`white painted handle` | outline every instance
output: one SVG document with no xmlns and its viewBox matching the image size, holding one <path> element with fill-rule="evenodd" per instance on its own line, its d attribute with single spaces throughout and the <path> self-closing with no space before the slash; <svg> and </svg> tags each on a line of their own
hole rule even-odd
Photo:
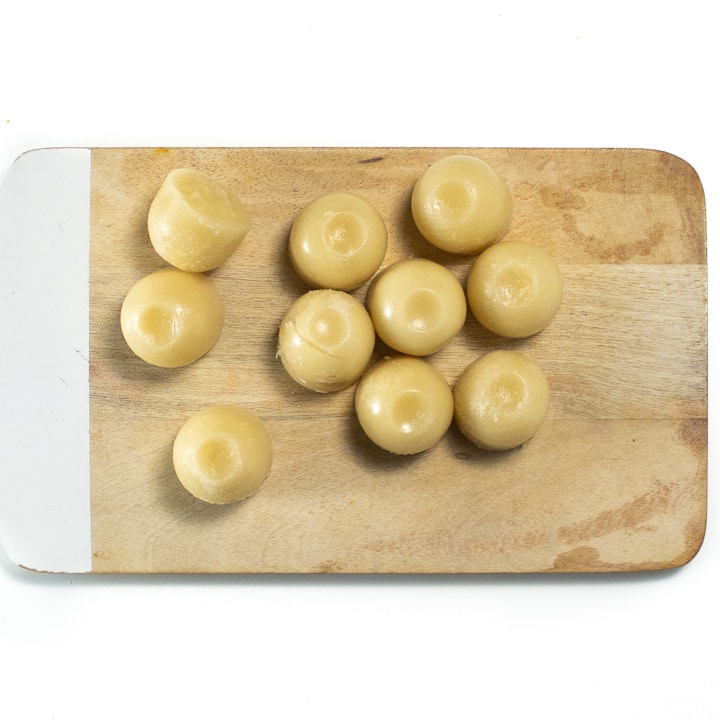
<svg viewBox="0 0 720 720">
<path fill-rule="evenodd" d="M 87 572 L 91 570 L 89 459 L 89 287 L 90 149 L 37 149 L 21 155 L 10 168 L 0 190 L 0 387 L 0 540 L 11 560 L 24 567 L 48 572 Z"/>
</svg>

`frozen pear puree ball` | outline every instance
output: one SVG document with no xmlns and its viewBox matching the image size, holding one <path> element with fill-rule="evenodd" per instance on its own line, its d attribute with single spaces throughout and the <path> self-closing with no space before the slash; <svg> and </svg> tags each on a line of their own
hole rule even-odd
<svg viewBox="0 0 720 720">
<path fill-rule="evenodd" d="M 509 229 L 512 217 L 512 198 L 506 182 L 490 165 L 476 157 L 464 155 L 453 155 L 438 160 L 421 175 L 414 186 L 411 202 L 412 214 L 417 228 L 430 243 L 447 252 L 470 255 L 476 254 L 503 238 Z"/>
<path fill-rule="evenodd" d="M 324 393 L 339 391 L 350 386 L 358 379 L 369 364 L 375 343 L 375 331 L 370 317 L 362 304 L 346 292 L 329 289 L 319 289 L 309 291 L 297 299 L 288 310 L 280 325 L 278 341 L 278 354 L 288 374 L 298 383 L 314 391 Z"/>
<path fill-rule="evenodd" d="M 422 356 L 434 353 L 455 336 L 464 325 L 467 312 L 465 293 L 459 281 L 445 266 L 423 258 L 413 258 L 399 261 L 385 268 L 373 281 L 368 292 L 366 303 L 379 337 L 391 348 L 403 354 Z"/>
<path fill-rule="evenodd" d="M 500 336 L 511 338 L 524 338 L 535 334 L 547 327 L 558 312 L 563 297 L 563 284 L 560 270 L 551 255 L 541 247 L 524 241 L 512 241 L 508 240 L 488 248 L 475 261 L 468 276 L 467 285 L 468 304 L 473 315 L 485 327 Z"/>
<path fill-rule="evenodd" d="M 338 192 L 324 195 L 310 202 L 295 220 L 290 234 L 289 251 L 291 262 L 298 275 L 312 287 L 350 291 L 356 289 L 369 279 L 379 268 L 386 254 L 388 239 L 387 227 L 379 211 L 368 201 L 354 194 Z"/>
<path fill-rule="evenodd" d="M 547 414 L 550 398 L 549 386 L 545 375 L 538 365 L 524 355 L 514 351 L 499 350 L 487 353 L 474 361 L 462 372 L 454 387 L 455 421 L 462 433 L 480 448 L 497 451 L 510 449 L 521 445 L 534 436 L 541 426 Z"/>
<path fill-rule="evenodd" d="M 453 401 L 452 390 L 440 372 L 423 358 L 399 355 L 384 358 L 370 368 L 363 376 L 356 389 L 355 398 L 356 415 L 363 430 L 370 440 L 380 447 L 392 453 L 404 455 L 420 453 L 434 446 L 445 434 L 453 418 Z"/>
<path fill-rule="evenodd" d="M 120 318 L 122 334 L 131 350 L 140 358 L 153 365 L 169 368 L 174 368 L 190 364 L 208 352 L 217 341 L 223 329 L 225 314 L 222 298 L 213 281 L 202 273 L 193 273 L 173 268 L 163 268 L 143 277 L 129 290 L 121 307 Z"/>
<path fill-rule="evenodd" d="M 178 168 L 168 174 L 152 202 L 148 214 L 148 231 L 151 242 L 155 250 L 166 262 L 180 269 L 197 272 L 209 271 L 219 266 L 233 254 L 250 229 L 251 221 L 249 213 L 240 199 L 232 190 L 216 180 L 190 168 Z"/>
<path fill-rule="evenodd" d="M 183 486 L 194 496 L 209 503 L 224 504 L 236 502 L 253 494 L 270 473 L 273 455 L 271 436 L 264 421 L 247 409 L 229 405 L 216 405 L 202 409 L 187 420 L 176 436 L 173 448 L 173 463 L 176 474 Z"/>
</svg>

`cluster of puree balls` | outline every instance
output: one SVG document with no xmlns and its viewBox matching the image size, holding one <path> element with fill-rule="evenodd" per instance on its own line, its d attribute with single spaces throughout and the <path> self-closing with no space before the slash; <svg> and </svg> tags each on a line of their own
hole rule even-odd
<svg viewBox="0 0 720 720">
<path fill-rule="evenodd" d="M 320 393 L 336 392 L 357 384 L 353 403 L 360 426 L 371 441 L 388 452 L 407 456 L 428 450 L 444 436 L 454 419 L 462 433 L 481 449 L 502 451 L 521 446 L 538 431 L 547 414 L 551 394 L 545 374 L 535 362 L 517 351 L 501 350 L 484 353 L 466 367 L 453 388 L 427 358 L 456 336 L 465 324 L 468 306 L 476 319 L 491 332 L 507 338 L 526 338 L 543 330 L 557 314 L 562 298 L 562 278 L 555 260 L 542 248 L 525 241 L 503 240 L 511 224 L 513 205 L 508 185 L 489 164 L 474 156 L 452 155 L 433 162 L 417 180 L 412 193 L 412 215 L 417 228 L 428 242 L 448 253 L 476 256 L 464 287 L 445 266 L 425 258 L 404 258 L 380 270 L 387 251 L 388 233 L 383 217 L 371 203 L 355 194 L 342 192 L 325 194 L 310 202 L 296 218 L 289 237 L 289 255 L 296 273 L 312 288 L 290 306 L 279 327 L 278 355 L 289 375 L 300 385 Z M 377 336 L 394 352 L 370 366 Z M 350 293 L 371 279 L 364 305 Z"/>
<path fill-rule="evenodd" d="M 543 371 L 531 360 L 514 351 L 493 351 L 480 356 L 462 372 L 453 389 L 427 358 L 456 336 L 464 325 L 468 306 L 478 321 L 494 333 L 509 338 L 524 338 L 543 330 L 557 313 L 562 297 L 562 278 L 555 262 L 542 248 L 523 241 L 503 241 L 512 218 L 512 198 L 505 182 L 484 160 L 458 154 L 434 162 L 418 179 L 412 193 L 412 217 L 424 238 L 449 254 L 477 255 L 464 288 L 448 268 L 424 258 L 403 259 L 379 271 L 387 253 L 388 233 L 384 219 L 373 205 L 354 193 L 327 193 L 310 202 L 294 221 L 289 240 L 289 255 L 295 271 L 312 288 L 293 303 L 280 323 L 277 354 L 289 375 L 300 385 L 320 393 L 338 392 L 356 383 L 355 410 L 362 429 L 376 445 L 394 454 L 416 454 L 431 448 L 444 436 L 454 418 L 464 435 L 482 449 L 503 450 L 520 446 L 536 433 L 548 412 L 549 387 Z M 151 245 L 168 266 L 142 277 L 126 294 L 120 313 L 121 331 L 130 349 L 145 362 L 165 369 L 186 366 L 210 351 L 222 333 L 225 316 L 222 298 L 212 279 L 205 274 L 230 258 L 250 230 L 251 217 L 237 193 L 218 181 L 190 168 L 178 168 L 167 174 L 150 206 L 147 225 Z M 173 444 L 173 463 L 178 479 L 191 494 L 207 503 L 234 503 L 254 494 L 272 470 L 272 442 L 267 426 L 253 411 L 233 405 L 214 405 L 200 409 L 183 423 Z M 370 367 L 377 336 L 395 352 Z M 364 305 L 350 293 L 372 278 Z"/>
<path fill-rule="evenodd" d="M 148 215 L 148 232 L 153 248 L 169 266 L 146 275 L 129 290 L 122 304 L 120 318 L 122 334 L 131 350 L 147 363 L 164 368 L 176 368 L 190 364 L 204 355 L 214 346 L 223 329 L 225 314 L 222 298 L 213 280 L 203 273 L 216 268 L 230 258 L 252 227 L 250 215 L 238 196 L 223 184 L 193 169 L 179 168 L 168 173 L 151 204 Z M 232 405 L 213 405 L 202 408 L 185 421 L 176 436 L 173 447 L 173 464 L 178 479 L 191 494 L 207 503 L 224 504 L 236 502 L 254 494 L 270 473 L 273 454 L 271 436 L 264 421 L 248 409 Z"/>
</svg>

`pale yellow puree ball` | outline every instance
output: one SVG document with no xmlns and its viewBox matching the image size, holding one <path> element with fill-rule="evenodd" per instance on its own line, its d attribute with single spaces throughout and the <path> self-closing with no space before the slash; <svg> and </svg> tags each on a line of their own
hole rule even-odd
<svg viewBox="0 0 720 720">
<path fill-rule="evenodd" d="M 480 448 L 491 450 L 507 450 L 523 444 L 537 433 L 544 421 L 548 411 L 550 399 L 550 389 L 545 374 L 535 362 L 515 351 L 498 350 L 487 353 L 474 361 L 462 373 L 454 386 L 455 421 L 462 433 Z"/>
<path fill-rule="evenodd" d="M 355 398 L 356 415 L 365 434 L 378 446 L 392 453 L 404 455 L 419 453 L 432 448 L 445 434 L 453 418 L 453 403 L 452 390 L 441 373 L 426 360 L 422 358 L 398 355 L 384 358 L 370 368 L 363 376 L 356 389 Z"/>
<path fill-rule="evenodd" d="M 215 179 L 191 168 L 177 168 L 167 175 L 151 204 L 148 215 L 148 230 L 150 240 L 156 252 L 168 263 L 180 269 L 197 272 L 204 272 L 216 268 L 230 258 L 247 234 L 251 226 L 251 217 L 244 204 L 235 192 Z"/>
<path fill-rule="evenodd" d="M 375 331 L 371 319 L 364 306 L 352 296 L 345 292 L 329 289 L 317 289 L 305 293 L 292 304 L 280 324 L 278 340 L 278 355 L 289 375 L 298 383 L 314 391 L 325 393 L 341 390 L 350 386 L 357 380 L 370 362 L 375 343 Z"/>
<path fill-rule="evenodd" d="M 379 268 L 386 254 L 388 237 L 385 221 L 377 209 L 365 199 L 352 193 L 337 192 L 323 195 L 310 202 L 296 218 L 291 231 L 289 243 L 289 254 L 293 267 L 300 277 L 312 287 L 350 291 L 356 289 L 369 279 Z"/>
<path fill-rule="evenodd" d="M 414 187 L 411 200 L 412 215 L 419 231 L 430 243 L 447 252 L 458 254 L 476 254 L 503 238 L 509 229 L 512 218 L 512 198 L 505 180 L 487 163 L 476 157 L 464 155 L 453 155 L 441 159 L 432 164 L 419 178 Z"/>
<path fill-rule="evenodd" d="M 399 261 L 385 268 L 373 281 L 368 291 L 366 304 L 378 335 L 389 347 L 398 352 L 416 356 L 431 355 L 456 336 L 465 323 L 467 308 L 465 293 L 460 282 L 445 266 L 423 258 L 413 258 Z"/>
<path fill-rule="evenodd" d="M 559 268 L 550 254 L 539 246 L 523 241 L 511 241 L 507 240 L 488 248 L 475 261 L 468 276 L 467 285 L 468 304 L 473 315 L 481 324 L 498 335 L 511 338 L 522 338 L 534 335 L 548 326 L 559 310 L 563 294 L 563 282 Z"/>
<path fill-rule="evenodd" d="M 222 298 L 213 281 L 202 273 L 192 273 L 173 268 L 164 268 L 143 277 L 129 290 L 121 306 L 120 321 L 123 336 L 131 350 L 140 358 L 153 365 L 169 368 L 174 368 L 190 364 L 208 352 L 217 341 L 223 329 L 225 314 Z"/>
<path fill-rule="evenodd" d="M 244 499 L 256 492 L 270 472 L 273 458 L 271 435 L 264 421 L 250 410 L 230 405 L 217 405 L 202 409 L 187 420 L 176 436 L 173 448 L 173 463 L 176 474 L 183 486 L 194 496 L 206 502 L 216 504 L 228 504 Z"/>
</svg>

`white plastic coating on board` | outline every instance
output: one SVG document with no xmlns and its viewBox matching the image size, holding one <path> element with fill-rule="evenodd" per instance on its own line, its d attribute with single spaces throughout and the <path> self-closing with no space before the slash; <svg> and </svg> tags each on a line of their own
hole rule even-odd
<svg viewBox="0 0 720 720">
<path fill-rule="evenodd" d="M 0 189 L 0 372 L 0 539 L 7 555 L 19 565 L 36 570 L 54 572 L 87 572 L 91 570 L 89 455 L 89 293 L 90 149 L 37 149 L 20 156 L 11 167 Z"/>
</svg>

